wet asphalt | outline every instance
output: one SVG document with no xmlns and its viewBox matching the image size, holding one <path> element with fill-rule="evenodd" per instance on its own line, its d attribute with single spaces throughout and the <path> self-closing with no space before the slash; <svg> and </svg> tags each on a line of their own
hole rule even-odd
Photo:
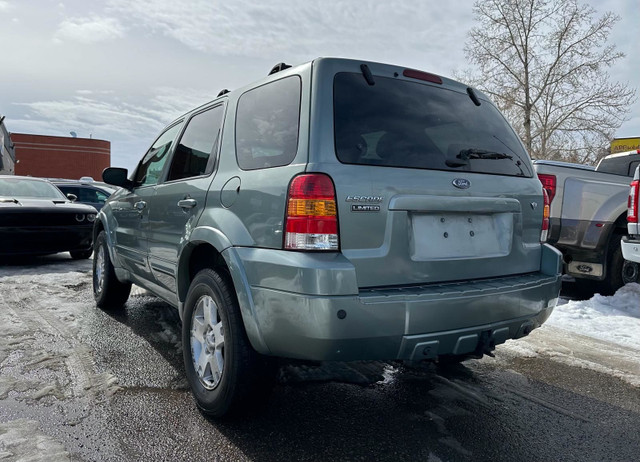
<svg viewBox="0 0 640 462">
<path fill-rule="evenodd" d="M 549 356 L 526 358 L 501 355 L 499 346 L 495 358 L 487 357 L 444 368 L 429 364 L 413 367 L 377 362 L 317 364 L 281 364 L 278 383 L 269 401 L 246 415 L 221 421 L 210 420 L 197 410 L 184 379 L 177 312 L 158 299 L 137 290 L 123 311 L 108 313 L 94 307 L 90 284 L 90 261 L 74 262 L 60 255 L 0 266 L 0 312 L 6 322 L 24 325 L 25 332 L 6 336 L 0 366 L 0 460 L 159 461 L 407 460 L 418 461 L 640 461 L 640 389 L 611 376 L 556 362 Z M 29 447 L 8 438 L 8 428 L 23 420 L 39 425 L 34 434 L 62 447 L 62 453 L 47 452 L 47 445 Z M 58 288 L 37 282 L 45 276 L 70 271 L 78 274 Z M 46 292 L 53 305 L 75 302 L 75 308 L 54 311 L 37 303 L 37 293 Z M 4 275 L 31 273 L 32 285 L 25 283 L 2 284 Z M 51 391 L 42 384 L 52 383 Z M 24 358 L 31 358 L 26 368 Z"/>
</svg>

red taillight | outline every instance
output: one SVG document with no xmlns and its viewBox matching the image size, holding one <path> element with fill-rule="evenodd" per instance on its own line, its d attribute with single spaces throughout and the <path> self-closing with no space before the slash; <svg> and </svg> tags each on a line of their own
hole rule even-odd
<svg viewBox="0 0 640 462">
<path fill-rule="evenodd" d="M 638 223 L 638 209 L 640 184 L 640 180 L 635 180 L 630 184 L 630 188 L 628 200 L 628 204 L 627 221 L 631 223 Z"/>
<path fill-rule="evenodd" d="M 294 178 L 290 185 L 287 200 L 287 209 L 285 225 L 284 248 L 294 250 L 320 250 L 335 251 L 339 249 L 337 212 L 334 186 L 330 177 L 324 174 L 303 174 Z"/>
<path fill-rule="evenodd" d="M 538 177 L 544 188 L 546 190 L 549 197 L 549 204 L 552 202 L 555 195 L 556 189 L 556 176 L 547 174 L 538 174 Z"/>
<path fill-rule="evenodd" d="M 542 222 L 541 231 L 540 242 L 546 242 L 548 235 L 549 228 L 550 224 L 550 203 L 549 196 L 546 190 L 547 189 L 543 189 L 544 206 L 543 207 L 543 218 Z"/>
</svg>

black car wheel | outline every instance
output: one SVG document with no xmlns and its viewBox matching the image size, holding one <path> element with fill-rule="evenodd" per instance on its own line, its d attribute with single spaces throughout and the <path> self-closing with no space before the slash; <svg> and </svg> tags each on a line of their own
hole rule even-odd
<svg viewBox="0 0 640 462">
<path fill-rule="evenodd" d="M 251 404 L 262 398 L 271 390 L 274 381 L 273 371 L 266 359 L 257 354 L 250 344 L 246 334 L 235 293 L 226 273 L 219 273 L 211 269 L 205 269 L 197 273 L 190 286 L 184 308 L 182 333 L 183 351 L 186 373 L 198 407 L 205 413 L 214 417 L 219 417 L 245 409 Z"/>
<path fill-rule="evenodd" d="M 92 255 L 93 251 L 93 249 L 88 249 L 90 250 L 80 251 L 71 251 L 69 252 L 72 259 L 76 260 L 87 259 Z"/>
<path fill-rule="evenodd" d="M 131 283 L 122 283 L 116 277 L 114 268 L 110 260 L 109 254 L 106 243 L 106 236 L 104 231 L 101 231 L 98 236 L 95 242 L 95 254 L 93 262 L 93 291 L 97 306 L 104 309 L 113 309 L 122 307 L 128 298 L 131 290 Z"/>
</svg>

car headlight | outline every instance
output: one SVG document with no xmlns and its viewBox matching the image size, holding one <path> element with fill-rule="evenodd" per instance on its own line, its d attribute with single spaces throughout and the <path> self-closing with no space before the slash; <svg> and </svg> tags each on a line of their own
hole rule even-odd
<svg viewBox="0 0 640 462">
<path fill-rule="evenodd" d="M 96 215 L 94 214 L 87 214 L 86 217 L 89 222 L 94 222 L 96 218 Z"/>
<path fill-rule="evenodd" d="M 76 221 L 80 223 L 84 221 L 85 217 L 85 215 L 83 214 L 76 214 L 75 217 Z"/>
</svg>

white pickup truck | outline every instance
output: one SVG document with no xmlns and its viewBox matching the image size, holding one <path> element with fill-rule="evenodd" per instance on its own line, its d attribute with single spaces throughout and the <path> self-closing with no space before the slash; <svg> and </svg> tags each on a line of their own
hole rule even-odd
<svg viewBox="0 0 640 462">
<path fill-rule="evenodd" d="M 630 186 L 628 200 L 627 224 L 628 236 L 623 237 L 621 243 L 622 251 L 624 259 L 636 263 L 640 263 L 640 238 L 639 209 L 640 181 L 640 165 L 635 169 L 635 174 Z M 636 281 L 638 278 L 638 265 L 636 265 Z"/>
<path fill-rule="evenodd" d="M 538 160 L 534 162 L 534 167 L 550 199 L 550 225 L 548 241 L 563 253 L 565 273 L 588 286 L 594 293 L 611 294 L 625 283 L 638 282 L 638 263 L 623 258 L 620 239 L 627 234 L 627 217 L 629 186 L 634 172 L 640 163 L 640 150 L 610 155 L 602 159 L 596 167 L 562 162 Z"/>
</svg>

